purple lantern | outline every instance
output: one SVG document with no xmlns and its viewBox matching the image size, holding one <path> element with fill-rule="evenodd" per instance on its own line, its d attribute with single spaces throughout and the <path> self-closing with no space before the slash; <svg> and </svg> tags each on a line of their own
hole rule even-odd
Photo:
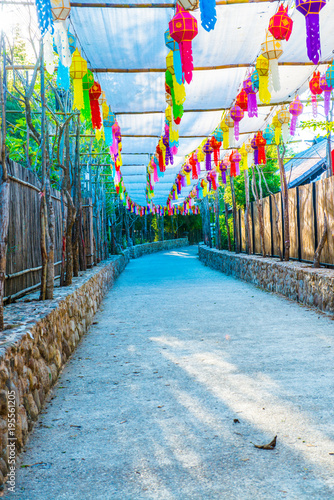
<svg viewBox="0 0 334 500">
<path fill-rule="evenodd" d="M 293 136 L 295 135 L 296 126 L 297 124 L 297 120 L 298 116 L 302 113 L 303 109 L 303 105 L 300 101 L 298 96 L 296 96 L 295 100 L 290 104 L 289 109 L 290 113 L 292 116 L 292 118 L 290 126 L 290 135 Z"/>
<path fill-rule="evenodd" d="M 258 162 L 258 147 L 256 143 L 256 135 L 254 135 L 254 137 L 251 141 L 251 145 L 254 150 L 254 164 L 256 165 L 260 164 Z"/>
<path fill-rule="evenodd" d="M 321 10 L 326 4 L 326 0 L 296 0 L 296 8 L 305 16 L 306 22 L 306 35 L 307 53 L 309 58 L 314 64 L 318 64 L 320 57 L 321 48 L 320 41 L 319 14 Z"/>
</svg>

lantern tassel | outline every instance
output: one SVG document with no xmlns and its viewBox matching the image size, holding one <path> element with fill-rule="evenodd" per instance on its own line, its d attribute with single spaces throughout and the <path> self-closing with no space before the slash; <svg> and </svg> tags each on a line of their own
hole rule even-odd
<svg viewBox="0 0 334 500">
<path fill-rule="evenodd" d="M 289 134 L 289 124 L 287 123 L 283 123 L 281 129 L 282 127 L 282 138 L 284 143 L 286 144 L 288 140 Z"/>
<path fill-rule="evenodd" d="M 290 127 L 290 135 L 292 136 L 296 135 L 295 134 L 297 123 L 297 116 L 292 116 Z"/>
<path fill-rule="evenodd" d="M 185 102 L 186 98 L 186 93 L 184 85 L 182 83 L 180 84 L 177 82 L 176 77 L 175 75 L 172 75 L 173 81 L 174 96 L 175 102 L 177 105 L 181 105 Z"/>
<path fill-rule="evenodd" d="M 50 30 L 47 30 L 43 38 L 44 59 L 46 67 L 46 69 L 50 75 L 53 75 L 55 67 L 54 57 L 53 46 L 53 38 L 51 33 Z M 59 73 L 59 69 L 58 67 L 58 71 Z"/>
<path fill-rule="evenodd" d="M 320 58 L 321 52 L 320 38 L 319 21 L 319 14 L 307 14 L 306 17 L 306 35 L 307 53 L 309 58 L 314 64 L 318 64 Z"/>
<path fill-rule="evenodd" d="M 229 147 L 229 131 L 224 131 L 223 134 L 223 149 L 228 149 Z"/>
<path fill-rule="evenodd" d="M 226 175 L 226 171 L 224 170 L 221 171 L 222 182 L 225 186 L 227 184 Z"/>
<path fill-rule="evenodd" d="M 200 0 L 201 22 L 203 28 L 208 32 L 211 30 L 213 30 L 217 21 L 216 10 L 216 1 L 214 0 Z"/>
<path fill-rule="evenodd" d="M 73 101 L 73 108 L 76 109 L 80 110 L 85 107 L 84 106 L 84 102 L 83 89 L 82 80 L 80 79 L 73 79 L 74 96 Z M 99 113 L 100 115 L 100 110 Z M 100 121 L 101 123 L 101 118 Z M 96 127 L 99 128 L 101 127 Z"/>
<path fill-rule="evenodd" d="M 233 128 L 235 127 L 229 127 L 229 147 L 234 147 L 234 142 L 235 144 L 234 137 L 234 133 Z"/>
<path fill-rule="evenodd" d="M 256 94 L 252 92 L 248 94 L 248 116 L 251 117 L 257 117 L 258 115 L 258 111 Z"/>
<path fill-rule="evenodd" d="M 268 104 L 270 103 L 271 95 L 268 89 L 269 80 L 269 76 L 267 75 L 261 75 L 259 79 L 259 97 L 260 101 L 264 104 Z"/>
<path fill-rule="evenodd" d="M 330 109 L 331 91 L 325 90 L 324 93 L 324 108 L 325 116 L 327 117 L 329 113 Z"/>
<path fill-rule="evenodd" d="M 253 161 L 253 157 L 252 153 L 247 153 L 247 162 L 248 168 L 252 165 Z"/>
<path fill-rule="evenodd" d="M 280 91 L 281 87 L 280 82 L 279 71 L 278 64 L 278 60 L 279 59 L 275 58 L 269 60 L 270 67 L 270 71 L 272 79 L 273 90 L 276 92 Z"/>
<path fill-rule="evenodd" d="M 66 90 L 64 91 L 68 91 L 70 87 L 70 75 L 69 68 L 64 66 L 61 59 L 59 59 L 59 61 L 57 73 L 57 87 Z"/>
<path fill-rule="evenodd" d="M 173 63 L 175 75 L 176 80 L 178 84 L 182 84 L 183 82 L 182 68 L 182 64 L 180 51 L 179 49 L 173 51 Z"/>
<path fill-rule="evenodd" d="M 185 79 L 188 84 L 192 81 L 193 63 L 192 49 L 192 45 L 191 41 L 183 41 L 185 42 L 181 42 L 180 46 L 181 52 L 182 68 Z"/>
<path fill-rule="evenodd" d="M 281 127 L 277 126 L 275 129 L 275 139 L 276 145 L 279 145 L 280 141 L 281 131 Z"/>
<path fill-rule="evenodd" d="M 258 165 L 259 160 L 258 157 L 258 149 L 255 149 L 254 152 L 254 164 L 257 165 Z"/>
<path fill-rule="evenodd" d="M 236 141 L 240 140 L 239 139 L 239 122 L 237 121 L 235 121 L 234 126 L 234 136 Z"/>
<path fill-rule="evenodd" d="M 210 153 L 206 153 L 205 157 L 206 169 L 208 171 L 212 170 L 211 169 L 211 155 Z"/>
<path fill-rule="evenodd" d="M 315 94 L 312 94 L 312 105 L 313 117 L 316 118 L 317 118 L 317 98 Z"/>
<path fill-rule="evenodd" d="M 65 21 L 58 21 L 54 23 L 54 40 L 57 48 L 58 54 L 61 59 L 64 66 L 69 68 L 71 65 L 71 59 L 72 59 L 70 50 L 69 46 L 67 30 Z"/>
</svg>

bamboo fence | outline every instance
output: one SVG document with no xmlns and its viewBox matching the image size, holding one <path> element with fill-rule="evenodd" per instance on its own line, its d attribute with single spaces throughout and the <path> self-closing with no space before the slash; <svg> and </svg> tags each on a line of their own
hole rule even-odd
<svg viewBox="0 0 334 500">
<path fill-rule="evenodd" d="M 296 260 L 304 262 L 313 262 L 314 253 L 321 238 L 324 226 L 324 214 L 326 214 L 328 222 L 327 240 L 321 255 L 321 264 L 334 267 L 334 176 L 313 183 L 289 189 L 290 253 L 290 258 Z M 265 230 L 265 248 L 268 256 L 279 257 L 279 241 L 282 255 L 284 255 L 283 243 L 285 236 L 282 215 L 283 211 L 282 196 L 280 192 L 263 199 L 263 214 Z M 261 254 L 260 231 L 256 203 L 252 202 L 250 208 L 250 228 L 251 254 Z M 240 209 L 237 214 L 237 228 L 240 244 L 238 251 L 246 253 L 246 238 L 244 210 Z M 277 234 L 277 225 L 279 229 L 280 235 Z M 279 212 L 277 217 L 277 207 Z"/>
</svg>

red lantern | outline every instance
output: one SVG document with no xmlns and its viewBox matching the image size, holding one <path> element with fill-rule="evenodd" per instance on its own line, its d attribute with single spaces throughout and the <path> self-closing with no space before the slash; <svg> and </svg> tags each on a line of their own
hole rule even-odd
<svg viewBox="0 0 334 500">
<path fill-rule="evenodd" d="M 230 159 L 231 164 L 230 171 L 230 175 L 231 177 L 235 177 L 240 174 L 240 166 L 241 156 L 237 149 L 236 151 L 232 152 L 229 159 Z"/>
<path fill-rule="evenodd" d="M 259 131 L 256 136 L 255 142 L 258 149 L 258 164 L 260 164 L 265 165 L 266 163 L 266 151 L 265 153 L 266 140 L 263 136 L 262 131 Z"/>
<path fill-rule="evenodd" d="M 244 111 L 237 105 L 236 105 L 232 107 L 230 111 L 231 118 L 233 119 L 235 124 L 234 128 L 234 132 L 236 141 L 240 140 L 239 139 L 239 123 L 242 119 L 244 116 Z"/>
<path fill-rule="evenodd" d="M 247 93 L 244 88 L 243 88 L 236 98 L 236 105 L 238 105 L 243 111 L 247 111 L 248 109 L 248 97 Z"/>
<path fill-rule="evenodd" d="M 94 82 L 93 86 L 89 89 L 89 95 L 91 111 L 92 121 L 92 125 L 93 129 L 101 129 L 102 125 L 102 120 L 100 110 L 99 99 L 101 95 L 101 87 L 98 82 L 94 81 Z"/>
<path fill-rule="evenodd" d="M 288 15 L 288 6 L 284 8 L 283 4 L 281 4 L 276 14 L 272 16 L 269 22 L 269 28 L 268 28 L 270 32 L 276 40 L 284 40 L 288 41 L 290 37 L 292 31 L 293 23 L 292 19 Z"/>
<path fill-rule="evenodd" d="M 165 172 L 166 168 L 163 159 L 163 153 L 159 145 L 159 143 L 156 148 L 156 154 L 158 155 L 159 167 L 160 172 Z"/>
<path fill-rule="evenodd" d="M 221 142 L 218 142 L 214 136 L 213 136 L 210 141 L 210 144 L 213 149 L 214 157 L 214 162 L 217 167 L 218 165 L 219 159 L 219 155 L 221 144 Z"/>
<path fill-rule="evenodd" d="M 317 116 L 317 98 L 316 96 L 321 94 L 323 91 L 320 85 L 320 73 L 319 71 L 315 71 L 312 78 L 309 83 L 309 87 L 312 94 L 312 103 L 313 115 L 315 119 Z"/>
<path fill-rule="evenodd" d="M 197 161 L 193 154 L 192 154 L 189 159 L 189 164 L 191 165 L 192 169 L 192 179 L 198 179 L 197 166 Z"/>
<path fill-rule="evenodd" d="M 179 5 L 177 5 L 177 11 L 175 15 L 169 23 L 170 36 L 180 45 L 182 68 L 185 78 L 188 84 L 191 82 L 192 78 L 193 65 L 192 50 L 192 46 L 191 42 L 198 32 L 197 21 L 189 12 L 185 10 Z"/>
</svg>

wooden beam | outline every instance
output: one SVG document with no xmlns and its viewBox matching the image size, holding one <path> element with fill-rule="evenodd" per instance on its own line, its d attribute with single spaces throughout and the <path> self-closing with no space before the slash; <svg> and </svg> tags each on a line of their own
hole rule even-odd
<svg viewBox="0 0 334 500">
<path fill-rule="evenodd" d="M 170 8 L 175 9 L 176 2 L 170 3 L 159 3 L 155 4 L 149 3 L 129 4 L 121 3 L 116 4 L 106 3 L 89 3 L 75 2 L 71 2 L 71 7 L 78 8 L 101 8 L 124 9 L 132 9 L 155 8 L 162 9 Z M 217 6 L 229 5 L 233 5 L 253 3 L 270 3 L 279 1 L 281 0 L 217 0 L 216 3 Z"/>
<path fill-rule="evenodd" d="M 129 69 L 123 68 L 91 68 L 91 71 L 97 73 L 165 73 L 167 68 L 133 68 Z M 193 70 L 196 71 L 204 71 L 219 70 L 241 68 L 248 68 L 253 65 L 253 62 L 249 63 L 232 64 L 220 65 L 216 66 L 194 67 Z M 281 66 L 314 66 L 314 62 L 279 62 L 278 65 Z M 326 64 L 326 61 L 325 61 L 318 64 Z"/>
</svg>

